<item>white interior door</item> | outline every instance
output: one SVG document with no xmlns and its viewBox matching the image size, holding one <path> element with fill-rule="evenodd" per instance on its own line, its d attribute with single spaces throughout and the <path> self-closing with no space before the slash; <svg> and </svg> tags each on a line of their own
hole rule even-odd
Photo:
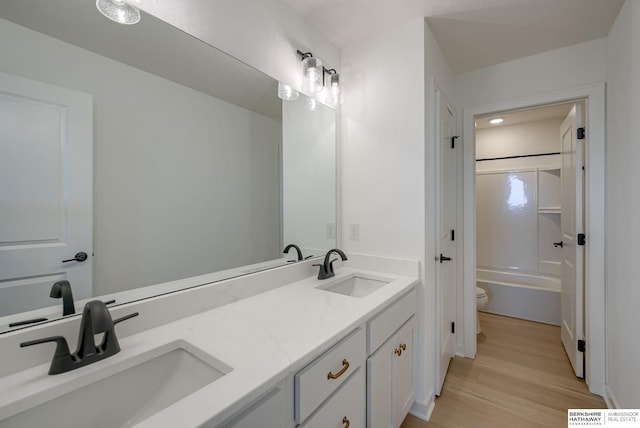
<svg viewBox="0 0 640 428">
<path fill-rule="evenodd" d="M 441 93 L 437 91 L 436 96 L 438 105 L 437 134 L 438 181 L 437 216 L 436 280 L 438 332 L 438 373 L 437 392 L 439 396 L 446 375 L 450 360 L 453 356 L 455 351 L 455 337 L 453 331 L 453 324 L 456 318 L 456 262 L 455 258 L 456 252 L 455 234 L 457 213 L 457 172 L 456 149 L 453 143 L 455 124 L 455 118 L 453 110 Z"/>
<path fill-rule="evenodd" d="M 0 317 L 42 307 L 58 305 L 62 303 L 49 297 L 51 285 L 62 278 L 70 281 L 75 299 L 91 297 L 92 207 L 92 99 L 90 95 L 0 72 L 0 225 Z M 83 262 L 61 262 L 73 258 L 79 252 L 88 253 L 88 259 Z"/>
<path fill-rule="evenodd" d="M 583 280 L 584 264 L 584 246 L 578 244 L 578 235 L 584 233 L 583 222 L 583 145 L 584 139 L 578 139 L 578 129 L 582 127 L 583 118 L 581 105 L 576 104 L 571 111 L 561 126 L 561 139 L 562 167 L 561 172 L 562 206 L 561 220 L 562 240 L 561 317 L 561 338 L 576 375 L 584 378 L 584 354 L 578 350 L 578 341 L 584 340 L 584 284 Z"/>
</svg>

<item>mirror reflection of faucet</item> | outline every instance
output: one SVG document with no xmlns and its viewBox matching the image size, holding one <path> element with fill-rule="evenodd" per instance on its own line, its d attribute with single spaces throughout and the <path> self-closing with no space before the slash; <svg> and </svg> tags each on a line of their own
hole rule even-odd
<svg viewBox="0 0 640 428">
<path fill-rule="evenodd" d="M 314 264 L 313 266 L 319 266 L 318 279 L 320 280 L 327 279 L 335 276 L 335 272 L 333 267 L 333 263 L 338 260 L 337 258 L 330 260 L 331 254 L 334 253 L 338 254 L 343 261 L 349 260 L 345 254 L 342 250 L 336 248 L 328 251 L 325 256 L 323 264 Z"/>
<path fill-rule="evenodd" d="M 288 260 L 288 262 L 292 262 L 301 261 L 307 258 L 303 258 L 303 255 L 301 249 L 295 244 L 289 244 L 284 248 L 283 253 L 288 253 L 290 249 L 295 249 L 297 253 L 297 260 Z"/>
<path fill-rule="evenodd" d="M 77 350 L 71 355 L 67 341 L 63 336 L 54 336 L 21 343 L 20 348 L 50 342 L 56 342 L 56 347 L 49 371 L 50 375 L 62 373 L 76 369 L 107 358 L 119 352 L 120 348 L 115 332 L 114 326 L 118 323 L 137 316 L 137 312 L 112 321 L 111 315 L 105 303 L 98 300 L 88 302 L 84 307 L 80 328 Z M 95 345 L 95 335 L 104 333 L 101 344 Z"/>
<path fill-rule="evenodd" d="M 63 309 L 63 316 L 75 314 L 75 309 L 73 297 L 70 283 L 66 280 L 62 280 L 53 284 L 53 285 L 50 291 L 50 297 L 58 299 L 62 297 Z"/>
</svg>

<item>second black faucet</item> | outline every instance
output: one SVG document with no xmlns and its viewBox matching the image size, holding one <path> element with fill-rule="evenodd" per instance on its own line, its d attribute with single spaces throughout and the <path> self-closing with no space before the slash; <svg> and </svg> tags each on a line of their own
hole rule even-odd
<svg viewBox="0 0 640 428">
<path fill-rule="evenodd" d="M 330 260 L 331 254 L 334 253 L 338 254 L 343 261 L 349 260 L 345 254 L 342 250 L 336 248 L 328 251 L 326 255 L 322 264 L 315 264 L 312 266 L 319 266 L 319 272 L 317 278 L 320 280 L 327 279 L 335 276 L 335 272 L 333 267 L 333 263 L 339 259 Z"/>
</svg>

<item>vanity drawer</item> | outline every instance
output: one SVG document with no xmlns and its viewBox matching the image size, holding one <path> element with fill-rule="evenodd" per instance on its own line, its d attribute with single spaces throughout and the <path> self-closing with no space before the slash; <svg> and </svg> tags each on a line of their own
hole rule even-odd
<svg viewBox="0 0 640 428">
<path fill-rule="evenodd" d="M 360 367 L 364 367 L 366 340 L 365 332 L 361 327 L 356 330 L 295 375 L 295 418 L 297 423 L 304 421 L 326 398 L 342 384 Z"/>
<path fill-rule="evenodd" d="M 414 287 L 411 291 L 402 297 L 374 318 L 368 322 L 368 326 L 367 355 L 371 355 L 377 349 L 401 326 L 413 315 L 416 313 L 417 305 L 416 289 Z"/>
<path fill-rule="evenodd" d="M 303 425 L 299 425 L 299 428 L 344 428 L 348 426 L 350 428 L 365 428 L 366 424 L 366 411 L 365 372 L 364 368 L 358 368 L 352 375 L 329 400 L 322 405 Z"/>
</svg>

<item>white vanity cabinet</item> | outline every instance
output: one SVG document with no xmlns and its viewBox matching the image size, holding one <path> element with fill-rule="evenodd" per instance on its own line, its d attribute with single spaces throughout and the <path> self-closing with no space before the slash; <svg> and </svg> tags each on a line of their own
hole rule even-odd
<svg viewBox="0 0 640 428">
<path fill-rule="evenodd" d="M 294 376 L 295 406 L 295 420 L 298 426 L 308 428 L 316 427 L 333 428 L 365 428 L 366 414 L 365 364 L 366 356 L 366 337 L 364 328 L 358 328 L 312 362 Z"/>
<path fill-rule="evenodd" d="M 370 355 L 367 361 L 367 428 L 398 428 L 407 414 L 415 399 L 416 359 L 417 361 L 416 334 L 417 326 L 415 314 L 416 306 L 416 293 L 414 289 L 368 323 L 369 343 L 369 351 Z M 386 336 L 386 340 L 377 346 Z"/>
</svg>

